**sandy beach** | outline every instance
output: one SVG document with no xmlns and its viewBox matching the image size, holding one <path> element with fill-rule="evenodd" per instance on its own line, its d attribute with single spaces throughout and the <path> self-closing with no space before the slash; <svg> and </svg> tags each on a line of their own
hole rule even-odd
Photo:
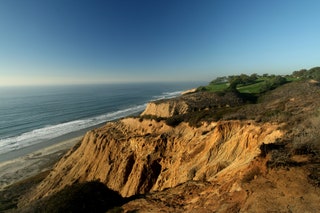
<svg viewBox="0 0 320 213">
<path fill-rule="evenodd" d="M 71 139 L 68 139 L 47 147 L 38 150 L 31 153 L 18 158 L 2 162 L 0 162 L 0 191 L 6 187 L 14 183 L 27 178 L 31 177 L 40 173 L 41 172 L 51 169 L 56 162 L 74 145 L 81 140 L 83 136 L 78 136 Z"/>
</svg>

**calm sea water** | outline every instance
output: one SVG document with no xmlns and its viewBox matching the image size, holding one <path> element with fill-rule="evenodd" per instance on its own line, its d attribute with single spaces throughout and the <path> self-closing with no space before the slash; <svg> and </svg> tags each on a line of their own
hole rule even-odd
<svg viewBox="0 0 320 213">
<path fill-rule="evenodd" d="M 147 102 L 154 100 L 178 96 L 181 91 L 199 86 L 199 83 L 179 83 L 133 84 L 70 86 L 34 87 L 0 87 L 0 155 L 40 143 L 67 134 L 91 127 L 95 125 L 143 111 Z"/>
</svg>

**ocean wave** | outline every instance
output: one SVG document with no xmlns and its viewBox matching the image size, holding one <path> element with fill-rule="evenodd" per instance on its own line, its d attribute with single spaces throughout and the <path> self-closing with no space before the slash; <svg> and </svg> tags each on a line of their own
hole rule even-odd
<svg viewBox="0 0 320 213">
<path fill-rule="evenodd" d="M 71 121 L 55 125 L 46 126 L 41 128 L 30 131 L 17 136 L 6 138 L 0 139 L 0 154 L 6 153 L 15 150 L 23 148 L 43 142 L 63 135 L 85 129 L 105 122 L 121 118 L 136 113 L 143 111 L 145 108 L 147 103 L 143 103 L 143 104 L 112 112 L 104 114 L 89 118 Z M 151 100 L 156 100 L 170 98 L 175 97 L 181 94 L 181 91 L 174 92 L 165 92 L 158 96 L 154 96 Z"/>
<path fill-rule="evenodd" d="M 55 125 L 43 127 L 43 128 L 36 129 L 32 131 L 24 133 L 18 136 L 2 139 L 0 139 L 0 154 L 1 154 L 33 145 L 48 140 L 67 134 L 73 132 L 88 128 L 108 121 L 118 119 L 129 115 L 135 113 L 142 111 L 145 107 L 145 104 L 109 113 L 86 119 L 72 121 Z"/>
<path fill-rule="evenodd" d="M 173 92 L 165 92 L 158 96 L 154 96 L 154 100 L 153 98 L 152 101 L 164 99 L 173 98 L 178 96 L 182 94 L 181 93 L 184 91 L 175 91 Z"/>
</svg>

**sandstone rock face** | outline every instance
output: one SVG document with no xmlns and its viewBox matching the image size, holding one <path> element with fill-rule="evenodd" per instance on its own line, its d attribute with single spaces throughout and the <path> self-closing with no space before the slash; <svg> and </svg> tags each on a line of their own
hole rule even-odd
<svg viewBox="0 0 320 213">
<path fill-rule="evenodd" d="M 237 96 L 237 94 L 230 92 L 224 94 L 220 94 L 204 92 L 204 93 L 199 92 L 197 93 L 189 94 L 176 98 L 165 100 L 156 101 L 148 103 L 146 109 L 141 115 L 149 115 L 166 118 L 181 114 L 185 114 L 192 111 L 197 111 L 210 108 L 218 108 L 228 106 L 237 106 L 243 104 L 243 100 Z"/>
<path fill-rule="evenodd" d="M 191 93 L 193 93 L 197 91 L 197 88 L 192 88 L 194 89 L 190 89 L 182 92 L 181 95 L 185 95 Z"/>
<path fill-rule="evenodd" d="M 165 118 L 170 117 L 174 115 L 187 113 L 190 109 L 190 108 L 186 102 L 182 101 L 176 102 L 178 101 L 171 100 L 170 101 L 157 103 L 155 102 L 148 103 L 146 108 L 142 115 L 152 115 L 158 117 L 163 117 Z"/>
<path fill-rule="evenodd" d="M 125 197 L 155 191 L 159 191 L 179 185 L 188 181 L 213 181 L 218 178 L 226 179 L 239 174 L 248 167 L 255 157 L 260 154 L 260 145 L 274 142 L 284 134 L 277 125 L 268 123 L 258 124 L 253 121 L 223 121 L 211 123 L 205 123 L 199 128 L 190 127 L 187 123 L 182 123 L 175 128 L 168 126 L 164 123 L 146 119 L 142 121 L 135 118 L 127 118 L 119 121 L 107 124 L 103 127 L 87 133 L 80 144 L 68 152 L 56 165 L 50 174 L 38 187 L 30 200 L 34 200 L 54 193 L 73 183 L 95 180 L 98 180 Z"/>
</svg>

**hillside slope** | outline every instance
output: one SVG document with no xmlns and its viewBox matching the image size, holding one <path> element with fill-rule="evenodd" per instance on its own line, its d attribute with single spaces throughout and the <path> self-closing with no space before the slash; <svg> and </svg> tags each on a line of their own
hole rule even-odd
<svg viewBox="0 0 320 213">
<path fill-rule="evenodd" d="M 233 109 L 222 115 L 220 121 L 213 121 L 207 118 L 200 119 L 197 128 L 184 121 L 175 126 L 168 126 L 165 120 L 157 121 L 156 119 L 128 118 L 106 124 L 105 126 L 87 133 L 81 143 L 76 146 L 59 161 L 51 172 L 34 191 L 22 200 L 19 205 L 24 208 L 32 201 L 47 198 L 74 184 L 98 181 L 124 197 L 145 194 L 139 198 L 125 204 L 120 208 L 125 212 L 135 211 L 142 212 L 300 212 L 317 212 L 320 208 L 318 200 L 320 196 L 319 183 L 319 133 L 318 128 L 320 121 L 320 88 L 317 84 L 306 82 L 295 82 L 283 86 L 262 96 L 256 104 L 229 106 Z M 180 98 L 167 102 L 162 100 L 161 105 L 171 105 L 160 108 L 165 109 L 160 115 L 156 109 L 146 109 L 148 113 L 165 118 L 176 105 L 180 109 L 181 101 L 188 102 Z M 217 102 L 212 108 L 221 108 Z M 185 110 L 185 114 L 196 112 Z M 214 113 L 206 108 L 199 109 Z M 233 99 L 239 103 L 237 98 Z"/>
</svg>

